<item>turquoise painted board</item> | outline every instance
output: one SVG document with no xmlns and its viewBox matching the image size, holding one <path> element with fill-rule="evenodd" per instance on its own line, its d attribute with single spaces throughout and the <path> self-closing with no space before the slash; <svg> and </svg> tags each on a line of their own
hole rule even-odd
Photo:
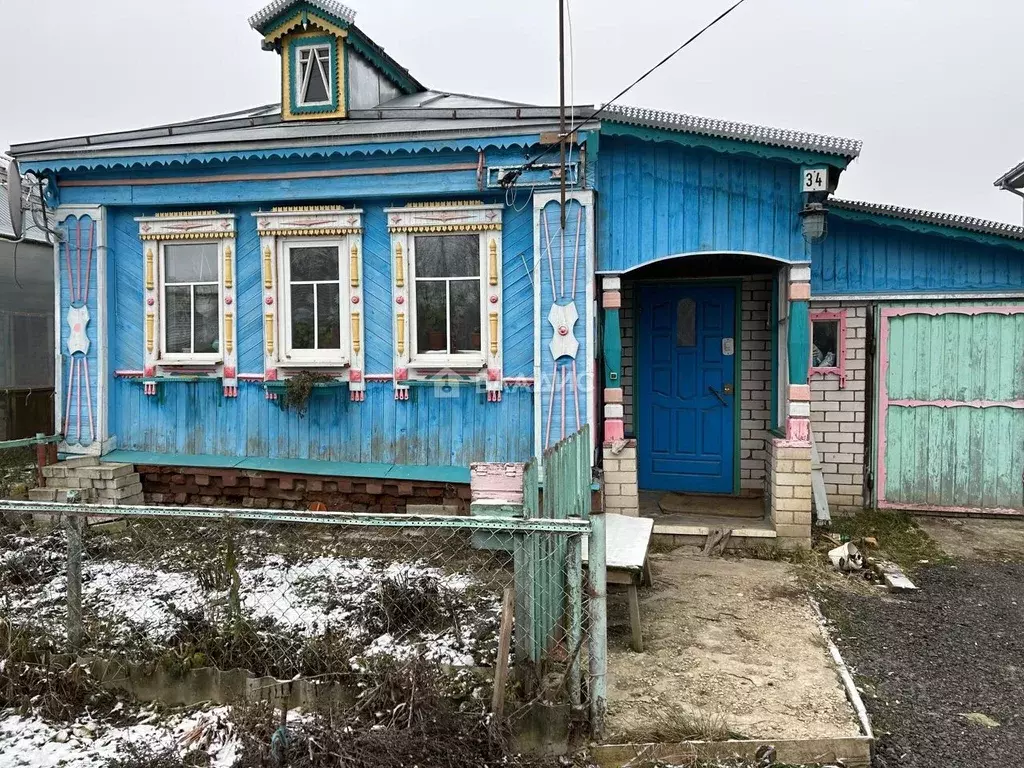
<svg viewBox="0 0 1024 768">
<path fill-rule="evenodd" d="M 391 383 L 368 383 L 365 402 L 350 402 L 346 387 L 318 390 L 310 399 L 306 416 L 281 408 L 278 402 L 266 400 L 262 383 L 241 382 L 238 398 L 223 398 L 218 380 L 161 383 L 155 396 L 144 395 L 141 379 L 116 378 L 113 383 L 114 403 L 111 428 L 120 449 L 175 454 L 234 456 L 432 466 L 466 467 L 473 461 L 515 462 L 527 460 L 532 452 L 532 390 L 522 387 L 507 389 L 500 403 L 487 402 L 485 394 L 472 387 L 458 387 L 450 393 L 439 393 L 430 387 L 412 388 L 409 401 L 396 401 Z"/>
<path fill-rule="evenodd" d="M 598 173 L 600 193 L 597 198 L 598 271 L 624 271 L 659 258 L 688 253 L 722 251 L 758 253 L 786 261 L 810 261 L 809 249 L 803 237 L 798 212 L 801 208 L 799 165 L 720 153 L 668 143 L 656 143 L 618 137 L 603 137 L 601 142 Z"/>
<path fill-rule="evenodd" d="M 834 213 L 829 218 L 828 236 L 815 251 L 812 267 L 812 295 L 851 295 L 919 292 L 923 293 L 1024 291 L 1024 255 L 1019 247 L 990 245 L 958 238 L 951 229 L 949 236 L 906 231 L 895 222 L 890 227 L 875 223 L 844 220 Z"/>
<path fill-rule="evenodd" d="M 880 506 L 930 510 L 961 509 L 1024 510 L 1024 337 L 1024 308 L 982 307 L 924 307 L 890 308 L 882 311 L 880 349 L 882 363 L 879 405 L 879 429 L 882 436 L 879 464 Z"/>
</svg>

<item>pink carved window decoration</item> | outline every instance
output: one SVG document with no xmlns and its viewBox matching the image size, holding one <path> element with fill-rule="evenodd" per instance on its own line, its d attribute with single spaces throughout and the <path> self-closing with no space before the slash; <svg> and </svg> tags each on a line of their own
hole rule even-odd
<svg viewBox="0 0 1024 768">
<path fill-rule="evenodd" d="M 811 355 L 809 377 L 837 375 L 841 389 L 845 387 L 846 379 L 845 365 L 846 359 L 846 309 L 839 309 L 830 311 L 814 311 L 810 312 L 811 332 Z"/>
</svg>

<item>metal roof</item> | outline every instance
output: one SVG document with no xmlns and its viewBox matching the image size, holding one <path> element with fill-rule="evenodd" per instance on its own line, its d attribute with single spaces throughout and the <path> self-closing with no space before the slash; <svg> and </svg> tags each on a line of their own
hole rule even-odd
<svg viewBox="0 0 1024 768">
<path fill-rule="evenodd" d="M 354 23 L 355 11 L 336 0 L 274 0 L 248 19 L 250 26 L 260 32 L 261 26 L 285 12 L 292 6 L 304 1 L 326 13 L 343 20 L 350 24 Z"/>
<path fill-rule="evenodd" d="M 601 120 L 606 121 L 742 141 L 791 149 L 806 150 L 852 159 L 860 155 L 862 141 L 852 139 L 708 118 L 678 113 L 628 106 L 610 105 L 603 111 Z"/>
<path fill-rule="evenodd" d="M 991 235 L 1024 241 L 1024 226 L 1016 225 L 966 216 L 901 207 L 897 206 L 839 199 L 833 198 L 828 201 L 828 207 L 862 213 L 872 214 L 901 220 L 947 227 L 975 233 Z"/>
<path fill-rule="evenodd" d="M 0 239 L 14 239 L 14 232 L 9 211 L 8 196 L 7 171 L 6 167 L 0 167 Z M 47 244 L 49 240 L 45 231 L 36 225 L 31 210 L 25 210 L 23 224 L 23 240 Z M 41 219 L 42 207 L 38 195 L 33 191 L 29 196 L 36 213 Z"/>
<path fill-rule="evenodd" d="M 1024 161 L 1023 161 L 994 181 L 994 186 L 1001 188 L 1011 187 L 1016 188 L 1024 181 Z"/>
</svg>

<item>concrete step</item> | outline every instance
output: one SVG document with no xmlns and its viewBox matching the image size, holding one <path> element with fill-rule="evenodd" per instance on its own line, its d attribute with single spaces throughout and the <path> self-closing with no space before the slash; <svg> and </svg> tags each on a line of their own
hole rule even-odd
<svg viewBox="0 0 1024 768">
<path fill-rule="evenodd" d="M 86 456 L 61 461 L 58 465 L 62 465 L 67 468 L 92 467 L 99 465 L 100 462 L 98 457 Z"/>
<path fill-rule="evenodd" d="M 99 490 L 118 490 L 141 483 L 141 476 L 137 473 L 132 472 L 110 479 L 93 479 L 76 474 L 63 477 L 47 478 L 47 487 L 66 489 L 86 489 L 91 488 Z"/>
<path fill-rule="evenodd" d="M 92 489 L 71 489 L 46 487 L 44 488 L 33 488 L 28 491 L 29 500 L 34 501 L 54 501 L 62 503 L 67 502 L 67 494 L 70 492 L 78 492 L 80 503 L 88 503 L 94 500 L 96 491 Z"/>
</svg>

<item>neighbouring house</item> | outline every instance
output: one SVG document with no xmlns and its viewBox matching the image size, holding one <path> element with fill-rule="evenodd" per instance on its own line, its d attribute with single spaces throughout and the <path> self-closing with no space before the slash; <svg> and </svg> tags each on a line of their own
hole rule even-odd
<svg viewBox="0 0 1024 768">
<path fill-rule="evenodd" d="M 642 491 L 764 498 L 771 534 L 788 547 L 810 541 L 812 435 L 832 509 L 883 508 L 1023 510 L 1024 228 L 832 198 L 843 170 L 860 154 L 860 141 L 617 106 L 584 123 L 591 109 L 573 109 L 565 172 L 550 144 L 558 139 L 558 110 L 426 88 L 355 25 L 353 11 L 333 0 L 276 0 L 249 20 L 267 52 L 280 57 L 282 103 L 183 123 L 12 147 L 23 168 L 44 179 L 64 237 L 53 256 L 61 280 L 57 420 L 64 435 L 61 451 L 138 464 L 149 500 L 294 507 L 321 499 L 334 508 L 393 511 L 421 502 L 465 507 L 470 462 L 524 462 L 590 422 L 606 510 L 637 514 Z M 563 172 L 568 189 L 563 210 L 558 189 Z"/>
<path fill-rule="evenodd" d="M 31 205 L 25 211 L 22 236 L 16 239 L 9 212 L 7 169 L 0 164 L 0 441 L 29 437 L 39 433 L 54 434 L 54 278 L 53 247 L 44 228 L 42 205 L 38 194 L 29 194 Z"/>
</svg>

